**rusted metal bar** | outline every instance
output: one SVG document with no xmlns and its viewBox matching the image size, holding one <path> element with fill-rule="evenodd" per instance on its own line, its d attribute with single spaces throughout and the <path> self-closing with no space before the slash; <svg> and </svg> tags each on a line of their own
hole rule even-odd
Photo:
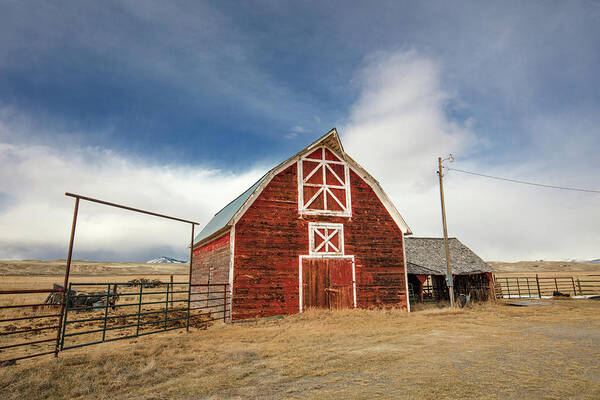
<svg viewBox="0 0 600 400">
<path fill-rule="evenodd" d="M 571 275 L 571 279 L 573 288 L 573 292 L 574 296 L 578 293 L 576 293 L 575 281 L 574 283 L 574 279 Z"/>
<path fill-rule="evenodd" d="M 79 203 L 79 199 L 80 198 L 76 197 L 75 202 L 72 223 L 69 246 L 68 250 L 68 254 L 65 272 L 63 288 L 66 289 L 68 285 L 70 272 L 73 248 L 74 240 L 77 218 Z M 61 317 L 58 325 L 55 352 L 55 357 L 58 357 L 58 355 L 61 337 L 61 333 L 63 326 L 63 316 L 65 312 L 66 292 L 63 290 L 61 298 L 61 307 L 60 311 Z"/>
<path fill-rule="evenodd" d="M 554 279 L 556 291 L 558 292 L 559 291 L 557 282 L 557 278 L 555 277 Z"/>
<path fill-rule="evenodd" d="M 63 291 L 64 290 L 46 289 L 19 289 L 17 290 L 4 290 L 0 291 L 0 295 L 19 294 L 25 294 L 44 293 L 62 293 Z"/>
<path fill-rule="evenodd" d="M 538 296 L 541 300 L 541 292 L 540 288 L 539 277 L 537 273 L 536 276 L 536 281 L 538 292 Z"/>
<path fill-rule="evenodd" d="M 192 224 L 199 225 L 199 223 L 179 218 L 153 212 L 141 209 L 131 207 L 119 204 L 97 199 L 77 194 L 66 192 L 65 195 L 79 199 L 115 207 L 127 210 L 132 211 L 163 218 Z"/>
<path fill-rule="evenodd" d="M 189 268 L 188 291 L 188 309 L 187 314 L 186 331 L 189 331 L 189 319 L 190 315 L 191 297 L 192 277 L 193 255 L 194 228 L 194 224 L 192 224 L 191 234 L 190 249 Z"/>
</svg>

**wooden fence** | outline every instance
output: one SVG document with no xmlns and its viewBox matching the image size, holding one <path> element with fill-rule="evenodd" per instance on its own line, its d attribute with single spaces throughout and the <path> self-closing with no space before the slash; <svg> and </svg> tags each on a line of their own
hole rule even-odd
<svg viewBox="0 0 600 400">
<path fill-rule="evenodd" d="M 556 293 L 565 294 L 572 296 L 579 296 L 600 295 L 600 275 L 570 276 L 541 276 L 537 275 L 507 276 L 494 276 L 496 295 L 497 298 L 532 298 L 553 297 Z"/>
</svg>

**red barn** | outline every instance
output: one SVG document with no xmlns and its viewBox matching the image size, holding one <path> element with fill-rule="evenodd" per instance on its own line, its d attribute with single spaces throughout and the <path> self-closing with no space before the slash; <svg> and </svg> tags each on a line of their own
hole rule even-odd
<svg viewBox="0 0 600 400">
<path fill-rule="evenodd" d="M 407 274 L 403 236 L 411 233 L 408 226 L 376 180 L 344 152 L 337 130 L 333 129 L 315 142 L 268 172 L 252 186 L 215 215 L 194 240 L 192 283 L 229 283 L 231 316 L 233 320 L 297 313 L 308 307 L 337 308 L 399 307 L 410 311 L 407 287 Z"/>
</svg>

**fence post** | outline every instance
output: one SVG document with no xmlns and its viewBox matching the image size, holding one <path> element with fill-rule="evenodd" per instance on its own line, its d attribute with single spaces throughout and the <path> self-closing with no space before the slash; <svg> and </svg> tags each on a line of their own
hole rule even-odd
<svg viewBox="0 0 600 400">
<path fill-rule="evenodd" d="M 538 292 L 538 296 L 541 300 L 541 293 L 539 281 L 539 277 L 537 273 L 536 276 L 536 281 Z"/>
<path fill-rule="evenodd" d="M 516 277 L 516 282 L 518 294 L 519 298 L 521 298 L 521 293 L 520 288 L 519 279 L 520 278 Z"/>
<path fill-rule="evenodd" d="M 64 307 L 65 305 L 64 314 L 64 321 L 62 316 L 61 315 L 62 326 L 61 337 L 60 350 L 62 350 L 64 346 L 64 341 L 66 329 L 66 325 L 68 316 L 68 310 L 70 299 L 72 283 L 69 283 L 68 290 L 66 294 L 65 302 Z"/>
<path fill-rule="evenodd" d="M 227 284 L 223 284 L 223 320 L 224 324 L 226 322 L 227 304 L 227 299 L 226 301 L 227 295 Z"/>
<path fill-rule="evenodd" d="M 140 282 L 139 302 L 138 305 L 138 314 L 136 332 L 136 336 L 139 336 L 140 322 L 141 313 L 142 309 L 142 299 L 143 283 Z"/>
<path fill-rule="evenodd" d="M 110 297 L 110 290 L 111 286 L 112 285 L 108 284 L 105 305 L 105 309 L 103 327 L 102 338 L 102 342 L 106 341 L 105 340 L 106 330 L 107 326 L 107 322 L 108 306 Z"/>
<path fill-rule="evenodd" d="M 576 289 L 574 279 L 571 275 L 572 284 L 574 293 L 574 297 L 576 294 Z"/>
<path fill-rule="evenodd" d="M 578 277 L 577 282 L 580 296 L 581 294 L 582 296 L 582 293 L 581 284 L 579 279 Z"/>
<path fill-rule="evenodd" d="M 556 291 L 559 292 L 557 281 L 557 278 L 556 277 L 554 278 Z"/>
<path fill-rule="evenodd" d="M 191 226 L 190 254 L 189 263 L 189 267 L 188 290 L 188 304 L 186 322 L 186 331 L 190 332 L 189 331 L 190 321 L 191 294 L 192 276 L 193 257 L 194 237 L 194 223 L 192 223 Z"/>
<path fill-rule="evenodd" d="M 508 279 L 508 277 L 506 277 L 505 280 L 506 280 L 507 290 L 508 297 L 509 299 L 511 298 L 510 291 L 510 287 Z"/>
<path fill-rule="evenodd" d="M 169 301 L 169 283 L 166 283 L 166 298 L 165 303 L 164 322 L 164 330 L 168 329 L 167 328 L 167 320 Z"/>
<path fill-rule="evenodd" d="M 170 308 L 173 309 L 173 298 L 174 294 L 173 279 L 173 275 L 171 275 L 170 278 L 170 287 L 171 295 Z"/>
<path fill-rule="evenodd" d="M 528 295 L 531 299 L 530 283 L 529 285 L 528 277 L 526 277 L 526 280 L 528 292 Z"/>
<path fill-rule="evenodd" d="M 63 292 L 61 298 L 61 303 L 60 316 L 57 330 L 57 334 L 55 350 L 54 356 L 58 358 L 59 346 L 59 342 L 62 336 L 62 332 L 64 329 L 63 325 L 65 309 L 66 294 L 64 291 L 67 290 L 67 286 L 69 282 L 71 264 L 75 233 L 78 212 L 79 202 L 79 198 L 76 198 L 74 208 L 70 237 L 67 260 L 66 264 L 64 280 L 63 286 Z"/>
</svg>

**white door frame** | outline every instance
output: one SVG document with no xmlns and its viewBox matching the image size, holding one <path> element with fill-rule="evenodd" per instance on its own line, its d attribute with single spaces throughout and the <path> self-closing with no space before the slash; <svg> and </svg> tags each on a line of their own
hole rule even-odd
<svg viewBox="0 0 600 400">
<path fill-rule="evenodd" d="M 325 255 L 321 256 L 311 255 L 300 255 L 299 258 L 299 311 L 302 312 L 303 310 L 303 288 L 302 284 L 303 280 L 302 269 L 302 264 L 304 259 L 350 259 L 352 262 L 352 268 L 353 290 L 353 304 L 355 309 L 357 306 L 356 281 L 355 264 L 355 260 L 354 255 Z"/>
</svg>

